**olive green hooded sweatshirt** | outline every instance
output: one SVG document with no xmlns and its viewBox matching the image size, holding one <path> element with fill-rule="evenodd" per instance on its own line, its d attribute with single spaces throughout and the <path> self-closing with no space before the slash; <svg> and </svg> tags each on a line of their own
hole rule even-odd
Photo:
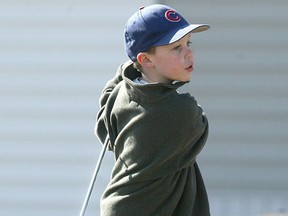
<svg viewBox="0 0 288 216">
<path fill-rule="evenodd" d="M 97 116 L 96 133 L 103 144 L 108 133 L 110 138 L 109 149 L 114 152 L 116 160 L 110 181 L 102 196 L 101 203 L 101 216 L 209 216 L 209 206 L 205 186 L 196 161 L 197 156 L 205 144 L 208 134 L 208 124 L 207 119 L 202 109 L 191 95 L 178 93 L 176 89 L 184 84 L 180 82 L 171 85 L 158 83 L 139 85 L 132 80 L 142 75 L 133 66 L 130 61 L 120 66 L 115 77 L 106 84 L 100 99 L 101 108 Z"/>
</svg>

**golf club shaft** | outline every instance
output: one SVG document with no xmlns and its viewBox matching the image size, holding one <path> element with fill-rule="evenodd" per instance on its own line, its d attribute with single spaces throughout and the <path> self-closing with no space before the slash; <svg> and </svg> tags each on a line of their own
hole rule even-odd
<svg viewBox="0 0 288 216">
<path fill-rule="evenodd" d="M 109 136 L 107 135 L 99 157 L 97 163 L 93 176 L 91 180 L 90 185 L 87 192 L 81 211 L 80 216 L 84 216 L 87 208 L 90 197 L 92 193 L 93 189 L 98 173 L 104 156 L 109 142 Z"/>
</svg>

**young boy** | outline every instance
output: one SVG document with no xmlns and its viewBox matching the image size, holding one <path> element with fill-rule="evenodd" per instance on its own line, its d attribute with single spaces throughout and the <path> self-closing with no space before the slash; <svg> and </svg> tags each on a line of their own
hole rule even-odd
<svg viewBox="0 0 288 216">
<path fill-rule="evenodd" d="M 111 180 L 102 196 L 101 203 L 101 216 L 210 216 L 208 200 L 204 184 L 196 161 L 196 157 L 202 149 L 208 136 L 208 124 L 207 119 L 202 109 L 191 95 L 179 93 L 175 90 L 189 81 L 194 68 L 193 54 L 189 46 L 191 33 L 204 31 L 209 29 L 209 25 L 189 25 L 185 19 L 173 9 L 164 5 L 155 4 L 141 9 L 129 18 L 125 28 L 125 45 L 126 51 L 131 61 L 120 66 L 115 77 L 106 84 L 100 99 L 101 108 L 97 116 L 96 133 L 102 143 L 109 136 L 109 149 L 114 152 L 116 159 L 112 172 Z"/>
</svg>

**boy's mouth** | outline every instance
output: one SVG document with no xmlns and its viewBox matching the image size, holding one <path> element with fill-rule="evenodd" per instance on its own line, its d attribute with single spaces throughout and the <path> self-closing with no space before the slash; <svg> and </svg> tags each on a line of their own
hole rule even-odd
<svg viewBox="0 0 288 216">
<path fill-rule="evenodd" d="M 194 70 L 193 65 L 191 65 L 185 69 L 188 71 L 191 72 Z"/>
</svg>

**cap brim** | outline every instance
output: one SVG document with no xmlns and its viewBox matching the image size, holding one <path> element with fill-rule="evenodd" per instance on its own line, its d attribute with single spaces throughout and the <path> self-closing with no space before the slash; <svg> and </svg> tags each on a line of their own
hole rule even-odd
<svg viewBox="0 0 288 216">
<path fill-rule="evenodd" d="M 193 33 L 202 32 L 207 30 L 211 27 L 209 25 L 205 24 L 192 24 L 182 28 L 178 29 L 175 31 L 171 32 L 157 42 L 154 46 L 158 46 L 167 45 L 175 42 L 179 40 L 189 33 Z"/>
</svg>

